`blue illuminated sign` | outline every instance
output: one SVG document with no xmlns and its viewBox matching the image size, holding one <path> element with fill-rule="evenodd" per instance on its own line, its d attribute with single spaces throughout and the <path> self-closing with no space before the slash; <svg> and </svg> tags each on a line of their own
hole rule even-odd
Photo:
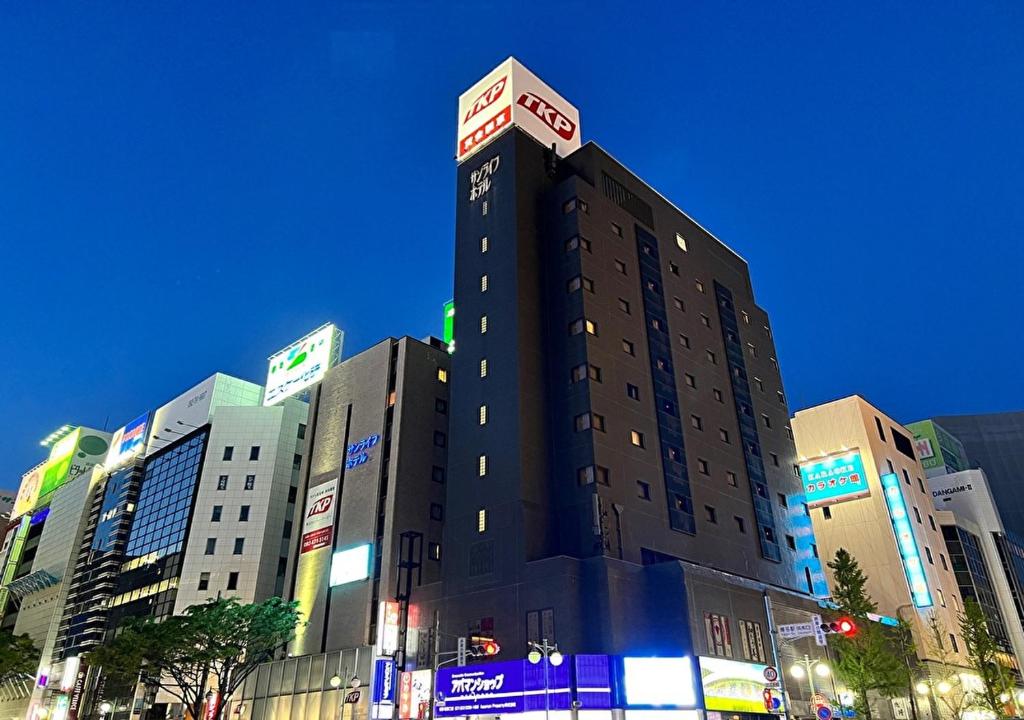
<svg viewBox="0 0 1024 720">
<path fill-rule="evenodd" d="M 380 437 L 378 434 L 373 434 L 353 444 L 348 446 L 346 456 L 346 469 L 350 469 L 365 464 L 369 459 L 369 455 L 368 451 L 378 444 Z"/>
<path fill-rule="evenodd" d="M 806 501 L 809 507 L 817 507 L 867 496 L 871 493 L 859 450 L 851 450 L 839 454 L 801 464 L 800 470 L 804 488 Z"/>
<path fill-rule="evenodd" d="M 880 478 L 889 514 L 914 605 L 918 608 L 932 607 L 933 603 L 917 544 L 902 493 L 898 476 L 894 473 L 888 473 Z"/>
<path fill-rule="evenodd" d="M 373 703 L 386 703 L 393 704 L 395 696 L 395 661 L 390 658 L 380 658 L 375 660 L 372 699 Z"/>
<path fill-rule="evenodd" d="M 437 674 L 435 690 L 435 717 L 442 718 L 471 715 L 507 714 L 548 710 L 569 710 L 571 706 L 570 677 L 569 665 L 566 661 L 559 665 L 539 663 L 535 665 L 524 659 L 469 666 L 440 668 Z"/>
<path fill-rule="evenodd" d="M 797 585 L 803 585 L 809 576 L 811 585 L 810 590 L 815 597 L 828 597 L 830 593 L 821 562 L 817 555 L 816 543 L 811 516 L 803 510 L 804 496 L 795 494 L 787 496 L 788 516 L 796 547 L 796 555 Z"/>
</svg>

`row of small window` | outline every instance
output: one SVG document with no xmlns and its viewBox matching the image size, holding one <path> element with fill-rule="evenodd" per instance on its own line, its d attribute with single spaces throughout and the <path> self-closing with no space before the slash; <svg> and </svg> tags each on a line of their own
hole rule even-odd
<svg viewBox="0 0 1024 720">
<path fill-rule="evenodd" d="M 225 446 L 223 450 L 222 461 L 229 461 L 233 460 L 235 447 L 233 446 Z M 251 446 L 248 459 L 251 461 L 258 461 L 260 457 L 261 446 Z M 299 425 L 303 429 L 301 437 L 304 437 L 304 425 Z"/>
<path fill-rule="evenodd" d="M 217 538 L 207 538 L 204 554 L 208 556 L 215 555 L 216 552 Z M 234 539 L 233 555 L 242 555 L 244 551 L 245 538 L 240 538 Z"/>
<path fill-rule="evenodd" d="M 236 571 L 233 571 L 228 573 L 228 581 L 226 587 L 227 590 L 236 590 L 238 587 L 240 573 Z M 202 572 L 200 575 L 197 589 L 200 591 L 204 591 L 208 590 L 211 576 L 211 573 L 207 572 Z"/>
<path fill-rule="evenodd" d="M 229 475 L 219 475 L 217 485 L 217 491 L 226 491 L 229 486 Z M 245 475 L 244 490 L 249 491 L 255 489 L 256 475 Z"/>
<path fill-rule="evenodd" d="M 223 511 L 223 505 L 215 505 L 212 507 L 211 522 L 221 522 Z M 240 522 L 246 522 L 249 520 L 250 512 L 250 505 L 240 505 L 238 520 Z"/>
</svg>

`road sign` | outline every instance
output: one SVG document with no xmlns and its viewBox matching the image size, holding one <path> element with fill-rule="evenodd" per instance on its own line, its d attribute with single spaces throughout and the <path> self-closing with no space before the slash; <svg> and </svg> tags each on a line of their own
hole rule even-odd
<svg viewBox="0 0 1024 720">
<path fill-rule="evenodd" d="M 815 633 L 813 623 L 807 623 L 783 624 L 777 626 L 777 630 L 780 636 L 785 639 L 793 639 L 810 636 Z"/>
<path fill-rule="evenodd" d="M 360 696 L 360 690 L 352 690 L 346 694 L 344 702 L 348 704 L 354 704 L 359 702 Z"/>
<path fill-rule="evenodd" d="M 467 639 L 464 635 L 458 638 L 457 651 L 457 665 L 461 667 L 466 665 L 467 653 Z"/>
<path fill-rule="evenodd" d="M 777 670 L 774 666 L 767 666 L 763 672 L 764 677 L 767 682 L 772 683 L 776 682 L 778 680 L 779 674 Z"/>
<path fill-rule="evenodd" d="M 818 646 L 827 646 L 827 640 L 825 632 L 821 629 L 822 623 L 821 615 L 813 615 L 812 620 L 813 630 L 815 641 Z"/>
<path fill-rule="evenodd" d="M 817 720 L 832 720 L 833 716 L 833 712 L 831 708 L 827 705 L 822 705 L 817 708 L 815 713 Z"/>
</svg>

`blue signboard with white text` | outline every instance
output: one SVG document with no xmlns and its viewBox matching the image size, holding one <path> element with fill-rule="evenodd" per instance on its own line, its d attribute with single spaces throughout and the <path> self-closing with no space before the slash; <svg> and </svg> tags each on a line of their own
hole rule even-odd
<svg viewBox="0 0 1024 720">
<path fill-rule="evenodd" d="M 524 659 L 460 667 L 445 667 L 438 670 L 435 693 L 435 716 L 440 718 L 469 715 L 517 713 L 539 710 L 570 710 L 570 685 L 569 658 L 565 657 L 559 666 L 547 665 L 546 680 L 544 662 L 535 665 Z M 545 684 L 547 688 L 547 700 L 545 700 Z"/>
<path fill-rule="evenodd" d="M 800 464 L 800 469 L 807 505 L 812 508 L 860 498 L 870 494 L 868 480 L 860 453 L 857 449 Z"/>
</svg>

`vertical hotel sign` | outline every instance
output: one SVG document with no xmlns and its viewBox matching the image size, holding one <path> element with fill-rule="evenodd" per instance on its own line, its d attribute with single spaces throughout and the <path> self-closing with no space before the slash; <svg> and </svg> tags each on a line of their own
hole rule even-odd
<svg viewBox="0 0 1024 720">
<path fill-rule="evenodd" d="M 516 125 L 547 147 L 553 144 L 558 155 L 565 156 L 581 147 L 579 111 L 514 58 L 508 58 L 459 97 L 457 144 L 457 159 L 460 163 L 467 159 L 512 125 Z"/>
<path fill-rule="evenodd" d="M 918 608 L 932 607 L 933 603 L 926 576 L 921 559 L 918 546 L 908 514 L 906 504 L 902 494 L 899 477 L 893 472 L 880 477 L 887 508 L 895 535 L 901 560 L 914 604 Z"/>
<path fill-rule="evenodd" d="M 338 483 L 337 478 L 310 488 L 307 493 L 305 517 L 303 521 L 300 554 L 327 547 L 331 547 L 333 539 L 333 529 L 337 503 L 336 499 Z"/>
</svg>

